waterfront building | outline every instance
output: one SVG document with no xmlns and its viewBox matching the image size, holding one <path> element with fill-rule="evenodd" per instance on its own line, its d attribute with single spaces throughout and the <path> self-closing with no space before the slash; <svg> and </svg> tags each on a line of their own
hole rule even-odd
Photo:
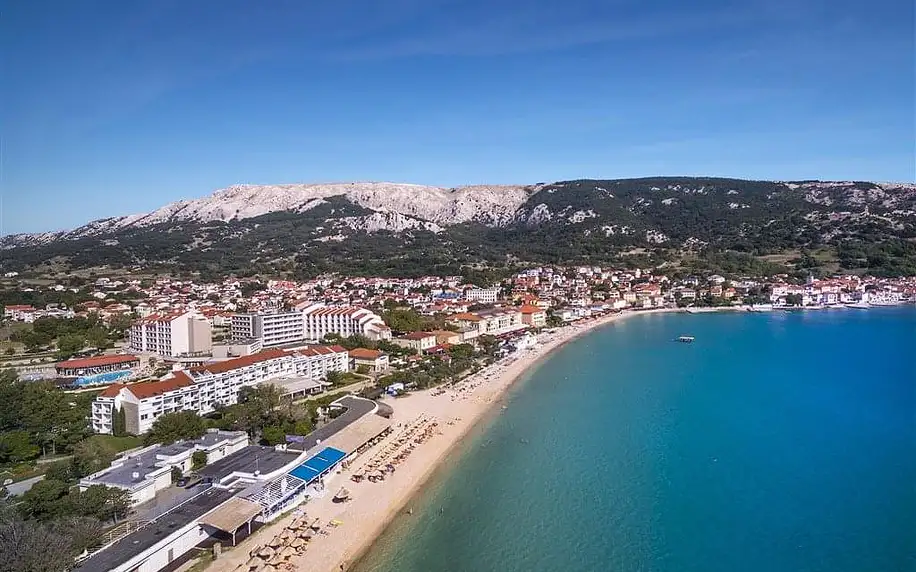
<svg viewBox="0 0 916 572">
<path fill-rule="evenodd" d="M 215 539 L 235 546 L 239 532 L 250 534 L 255 521 L 267 523 L 290 511 L 310 496 L 323 496 L 340 463 L 354 459 L 391 431 L 391 424 L 378 404 L 368 399 L 346 396 L 329 405 L 340 413 L 329 423 L 305 436 L 288 436 L 289 443 L 272 447 L 248 445 L 245 433 L 213 432 L 197 440 L 147 448 L 113 464 L 111 468 L 94 475 L 95 479 L 80 485 L 101 484 L 131 488 L 148 495 L 164 488 L 173 466 L 185 470 L 195 450 L 205 450 L 208 455 L 208 464 L 197 472 L 202 482 L 187 489 L 175 489 L 137 507 L 142 517 L 131 517 L 106 533 L 100 540 L 99 547 L 81 557 L 75 569 L 79 572 L 156 572 L 176 565 L 176 561 L 196 547 L 209 546 Z"/>
<path fill-rule="evenodd" d="M 329 371 L 349 371 L 349 359 L 347 350 L 339 346 L 314 346 L 289 351 L 277 349 L 266 350 L 255 354 L 175 371 L 158 381 L 111 385 L 100 393 L 92 404 L 91 425 L 96 433 L 112 433 L 115 413 L 124 410 L 125 430 L 132 434 L 140 434 L 149 430 L 157 418 L 166 413 L 189 410 L 204 415 L 214 411 L 217 406 L 237 404 L 240 389 L 277 379 L 295 377 L 301 380 L 321 381 L 325 379 Z"/>
<path fill-rule="evenodd" d="M 191 354 L 210 353 L 212 346 L 211 325 L 203 316 L 191 311 L 179 311 L 166 314 L 151 314 L 136 321 L 130 330 L 129 343 L 131 351 L 153 353 L 161 356 L 174 357 Z"/>
<path fill-rule="evenodd" d="M 177 442 L 169 445 L 153 445 L 128 454 L 113 461 L 109 467 L 85 477 L 79 481 L 80 491 L 85 491 L 89 486 L 100 485 L 122 489 L 130 492 L 131 506 L 137 506 L 154 499 L 157 493 L 172 486 L 171 473 L 174 467 L 185 473 L 191 471 L 193 465 L 192 457 L 195 452 L 200 451 L 205 452 L 207 464 L 213 463 L 249 445 L 248 434 L 243 431 L 220 431 L 212 429 L 198 439 Z"/>
<path fill-rule="evenodd" d="M 547 314 L 542 308 L 532 305 L 524 305 L 519 308 L 522 316 L 522 323 L 523 323 L 533 328 L 541 328 L 546 326 L 547 320 Z"/>
</svg>

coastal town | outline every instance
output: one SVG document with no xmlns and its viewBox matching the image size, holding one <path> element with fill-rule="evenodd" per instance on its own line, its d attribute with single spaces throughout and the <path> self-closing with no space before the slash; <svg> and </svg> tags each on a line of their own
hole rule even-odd
<svg viewBox="0 0 916 572">
<path fill-rule="evenodd" d="M 670 276 L 655 269 L 541 266 L 488 282 L 452 277 L 390 278 L 329 275 L 305 282 L 233 277 L 214 284 L 179 278 L 114 276 L 38 284 L 8 274 L 4 279 L 19 301 L 4 305 L 3 382 L 47 387 L 85 403 L 84 431 L 103 439 L 132 439 L 131 446 L 68 478 L 71 491 L 116 490 L 119 506 L 99 538 L 78 555 L 77 571 L 187 570 L 244 571 L 348 569 L 392 518 L 409 510 L 409 498 L 467 431 L 500 402 L 504 391 L 549 352 L 593 328 L 642 313 L 730 311 L 765 312 L 861 311 L 916 302 L 916 278 L 881 278 L 846 274 L 820 279 L 725 277 L 717 274 Z M 3 486 L 30 506 L 42 506 L 33 488 L 44 490 L 56 477 L 42 473 L 43 441 L 16 458 L 9 444 L 0 449 L 8 469 Z"/>
</svg>

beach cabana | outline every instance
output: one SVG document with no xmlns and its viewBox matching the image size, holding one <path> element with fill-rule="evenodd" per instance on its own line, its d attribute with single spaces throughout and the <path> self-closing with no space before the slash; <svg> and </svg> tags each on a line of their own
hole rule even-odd
<svg viewBox="0 0 916 572">
<path fill-rule="evenodd" d="M 200 519 L 201 523 L 230 534 L 232 538 L 232 546 L 236 545 L 236 534 L 239 528 L 247 524 L 249 536 L 251 532 L 251 522 L 262 512 L 263 508 L 260 504 L 238 497 L 234 497 L 216 509 L 207 514 Z"/>
</svg>

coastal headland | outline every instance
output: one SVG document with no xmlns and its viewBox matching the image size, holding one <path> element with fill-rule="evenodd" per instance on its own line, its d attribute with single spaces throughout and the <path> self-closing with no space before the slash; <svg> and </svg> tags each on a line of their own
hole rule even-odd
<svg viewBox="0 0 916 572">
<path fill-rule="evenodd" d="M 289 562 L 297 569 L 319 572 L 332 572 L 351 569 L 396 516 L 409 508 L 410 501 L 462 441 L 500 402 L 506 391 L 556 350 L 586 333 L 633 316 L 684 311 L 676 309 L 656 309 L 641 311 L 628 311 L 574 323 L 540 335 L 538 345 L 510 356 L 477 373 L 447 387 L 414 392 L 390 402 L 394 409 L 392 420 L 396 428 L 393 435 L 364 454 L 349 467 L 340 471 L 327 486 L 330 493 L 345 485 L 351 496 L 347 503 L 335 503 L 331 494 L 311 501 L 302 507 L 308 518 L 332 525 L 325 527 L 326 534 L 316 535 L 305 552 Z M 354 482 L 349 477 L 364 468 L 365 463 L 397 436 L 398 430 L 420 419 L 434 419 L 439 423 L 433 436 L 415 448 L 383 482 Z M 265 527 L 214 562 L 206 570 L 216 572 L 233 571 L 249 559 L 249 552 L 270 540 L 296 517 L 289 515 Z M 740 307 L 694 308 L 693 312 L 708 312 L 744 310 Z"/>
</svg>

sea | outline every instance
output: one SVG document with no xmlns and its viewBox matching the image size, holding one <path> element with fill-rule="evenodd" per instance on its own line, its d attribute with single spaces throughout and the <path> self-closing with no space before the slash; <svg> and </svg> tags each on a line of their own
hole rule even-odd
<svg viewBox="0 0 916 572">
<path fill-rule="evenodd" d="M 590 333 L 558 350 L 509 392 L 502 407 L 481 423 L 411 504 L 412 514 L 400 514 L 355 568 L 359 572 L 590 572 L 594 571 L 723 572 L 889 572 L 916 570 L 916 307 L 787 312 L 646 315 L 633 317 Z M 693 344 L 674 341 L 679 335 L 695 335 Z"/>
</svg>

